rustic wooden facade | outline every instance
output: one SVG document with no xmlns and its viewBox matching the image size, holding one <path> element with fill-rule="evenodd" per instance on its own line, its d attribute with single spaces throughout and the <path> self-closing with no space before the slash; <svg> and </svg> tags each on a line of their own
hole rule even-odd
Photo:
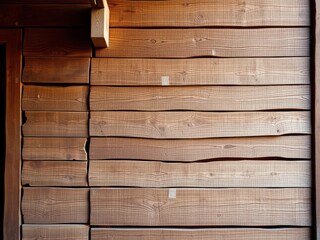
<svg viewBox="0 0 320 240">
<path fill-rule="evenodd" d="M 16 195 L 7 195 L 7 205 L 16 206 L 14 219 L 7 216 L 6 239 L 68 239 L 117 240 L 248 239 L 309 240 L 314 236 L 320 214 L 313 214 L 318 186 L 314 186 L 317 151 L 315 144 L 318 118 L 313 98 L 316 77 L 313 47 L 313 11 L 315 4 L 305 0 L 191 0 L 147 1 L 109 0 L 110 18 L 110 44 L 108 48 L 94 48 L 90 39 L 90 16 L 91 6 L 88 0 L 0 0 L 0 27 L 13 28 L 17 38 L 15 42 L 21 49 L 23 64 L 21 71 L 21 99 L 16 87 L 13 100 L 21 114 L 9 129 L 20 127 L 14 136 L 22 137 L 22 146 L 11 146 L 21 158 L 21 203 L 10 202 L 11 197 L 20 199 L 20 183 L 14 190 Z M 5 180 L 20 179 L 20 170 L 14 175 Z M 20 158 L 13 167 L 20 168 Z M 18 218 L 21 204 L 21 220 Z"/>
</svg>

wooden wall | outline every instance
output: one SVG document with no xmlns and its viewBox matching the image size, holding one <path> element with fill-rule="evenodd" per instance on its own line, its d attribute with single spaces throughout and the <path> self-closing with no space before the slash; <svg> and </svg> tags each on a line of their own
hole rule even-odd
<svg viewBox="0 0 320 240">
<path fill-rule="evenodd" d="M 2 26 L 24 27 L 23 57 L 24 56 L 22 109 L 24 114 L 22 158 L 23 162 L 22 177 L 23 192 L 22 205 L 22 239 L 71 239 L 114 240 L 250 239 L 310 240 L 311 214 L 311 135 L 310 53 L 310 1 L 300 0 L 193 0 L 147 1 L 108 0 L 111 13 L 110 49 L 92 49 L 88 26 L 90 5 L 81 0 L 68 1 L 24 1 L 16 1 L 1 4 L 0 17 Z M 5 16 L 11 8 L 16 15 Z M 56 12 L 57 20 L 51 18 Z"/>
</svg>

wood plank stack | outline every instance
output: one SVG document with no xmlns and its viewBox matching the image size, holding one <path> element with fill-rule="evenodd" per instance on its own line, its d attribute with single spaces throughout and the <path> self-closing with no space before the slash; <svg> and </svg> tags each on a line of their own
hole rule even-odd
<svg viewBox="0 0 320 240">
<path fill-rule="evenodd" d="M 49 239 L 136 240 L 247 239 L 310 240 L 311 214 L 311 185 L 312 179 L 311 148 L 310 29 L 310 6 L 308 1 L 300 0 L 210 0 L 135 1 L 123 0 L 110 0 L 110 46 L 106 49 L 96 49 L 92 58 L 88 31 L 82 29 L 44 28 L 30 28 L 25 30 L 24 49 L 23 92 L 22 103 L 24 114 L 23 137 L 22 204 L 23 224 L 23 240 L 41 238 Z"/>
</svg>

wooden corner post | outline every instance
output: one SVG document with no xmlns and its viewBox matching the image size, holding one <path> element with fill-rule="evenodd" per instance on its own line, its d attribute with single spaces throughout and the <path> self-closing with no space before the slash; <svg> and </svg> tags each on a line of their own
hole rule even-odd
<svg viewBox="0 0 320 240">
<path fill-rule="evenodd" d="M 91 0 L 92 9 L 91 10 L 91 38 L 93 43 L 95 47 L 108 47 L 109 45 L 109 18 L 110 12 L 106 0 Z"/>
<path fill-rule="evenodd" d="M 5 164 L 4 187 L 4 205 L 3 228 L 3 240 L 20 240 L 21 212 L 20 214 L 21 186 L 20 182 L 21 160 L 21 84 L 22 48 L 22 31 L 17 29 L 2 29 L 0 32 L 0 44 L 5 45 L 6 53 L 6 102 L 5 125 L 6 123 L 5 140 L 6 144 L 5 149 Z"/>
<path fill-rule="evenodd" d="M 313 8 L 311 12 L 313 19 L 313 35 L 310 37 L 313 37 L 313 44 L 311 54 L 313 60 L 311 68 L 313 84 L 314 92 L 313 90 L 314 98 L 313 112 L 314 116 L 313 122 L 314 130 L 313 140 L 314 166 L 314 205 L 313 205 L 315 209 L 313 210 L 314 214 L 313 223 L 315 231 L 314 232 L 314 239 L 320 240 L 320 0 L 315 0 Z"/>
</svg>

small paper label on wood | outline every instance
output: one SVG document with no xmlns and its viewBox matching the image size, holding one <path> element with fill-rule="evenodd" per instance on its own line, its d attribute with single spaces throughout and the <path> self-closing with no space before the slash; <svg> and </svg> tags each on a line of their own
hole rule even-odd
<svg viewBox="0 0 320 240">
<path fill-rule="evenodd" d="M 162 76 L 161 78 L 161 82 L 162 86 L 169 86 L 170 84 L 169 76 Z"/>
<path fill-rule="evenodd" d="M 169 191 L 169 199 L 175 199 L 176 197 L 176 188 L 170 188 Z"/>
</svg>

